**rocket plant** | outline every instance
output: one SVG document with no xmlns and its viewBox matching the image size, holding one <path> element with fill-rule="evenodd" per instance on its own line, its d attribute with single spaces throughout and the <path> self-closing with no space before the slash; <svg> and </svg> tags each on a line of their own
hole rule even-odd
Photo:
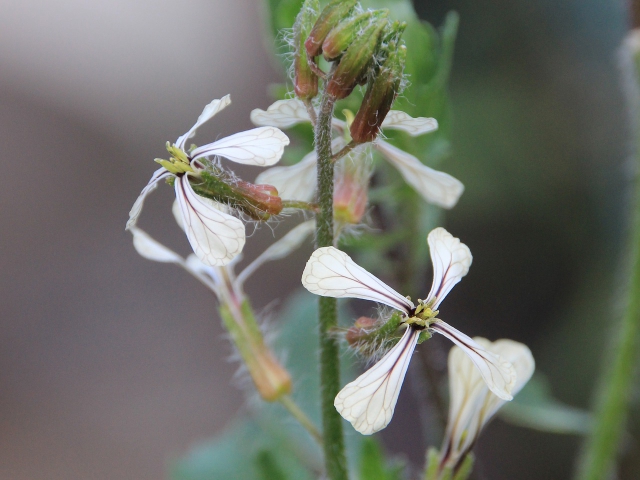
<svg viewBox="0 0 640 480">
<path fill-rule="evenodd" d="M 231 103 L 228 95 L 207 105 L 194 126 L 174 143 L 167 143 L 168 159 L 155 159 L 160 166 L 131 209 L 128 225 L 136 250 L 146 259 L 177 265 L 201 282 L 213 295 L 222 322 L 261 401 L 280 403 L 321 448 L 313 453 L 295 454 L 305 462 L 308 478 L 348 479 L 401 478 L 396 470 L 389 469 L 374 443 L 362 443 L 364 459 L 358 472 L 347 461 L 344 428 L 369 436 L 385 428 L 392 420 L 399 393 L 417 343 L 428 349 L 432 333 L 444 335 L 455 343 L 449 357 L 450 408 L 441 450 L 430 448 L 421 477 L 428 480 L 467 479 L 473 466 L 473 449 L 485 424 L 530 380 L 536 364 L 528 347 L 512 340 L 471 338 L 440 319 L 440 302 L 467 273 L 472 261 L 470 249 L 438 224 L 442 209 L 453 209 L 464 190 L 462 182 L 425 164 L 419 153 L 428 144 L 430 153 L 448 150 L 446 145 L 427 139 L 450 121 L 442 106 L 451 53 L 441 51 L 441 63 L 428 84 L 415 77 L 416 65 L 406 63 L 413 45 L 404 38 L 408 25 L 388 9 L 367 9 L 355 0 L 333 0 L 321 6 L 317 0 L 304 0 L 285 36 L 290 60 L 288 92 L 265 110 L 256 107 L 249 118 L 257 127 L 202 146 L 187 144 L 198 128 Z M 283 356 L 265 334 L 264 319 L 254 311 L 243 283 L 266 263 L 285 257 L 313 239 L 316 250 L 298 272 L 304 287 L 317 296 L 319 394 L 320 422 L 293 399 L 299 380 L 292 375 Z M 143 201 L 164 179 L 176 192 L 173 216 L 186 235 L 193 254 L 183 258 L 144 232 L 137 224 Z M 433 284 L 425 298 L 415 300 L 396 291 L 357 263 L 342 249 L 348 247 L 366 263 L 366 248 L 375 253 L 378 266 L 393 264 L 393 249 L 402 246 L 411 262 L 396 261 L 394 272 L 401 272 L 399 292 L 413 293 L 425 287 L 415 283 L 416 272 L 432 260 Z M 236 273 L 246 241 L 245 224 L 293 223 L 300 212 L 306 218 Z M 360 298 L 388 306 L 347 325 L 339 326 L 337 298 Z M 267 448 L 256 455 L 258 468 L 264 478 L 292 478 Z M 346 348 L 373 365 L 362 374 L 343 381 L 340 365 Z M 313 137 L 313 151 L 299 155 L 284 151 L 290 141 L 281 129 L 291 129 L 297 140 Z M 235 175 L 224 160 L 264 168 L 252 183 Z M 411 96 L 414 104 L 402 100 L 415 83 L 421 93 Z M 429 108 L 420 109 L 419 98 L 429 99 Z M 278 281 L 278 270 L 269 271 L 269 281 Z M 275 166 L 285 154 L 291 165 Z M 377 158 L 385 159 L 397 171 L 387 169 Z M 429 109 L 434 116 L 420 115 Z M 421 212 L 431 212 L 427 221 Z M 384 246 L 375 239 L 386 238 Z"/>
</svg>

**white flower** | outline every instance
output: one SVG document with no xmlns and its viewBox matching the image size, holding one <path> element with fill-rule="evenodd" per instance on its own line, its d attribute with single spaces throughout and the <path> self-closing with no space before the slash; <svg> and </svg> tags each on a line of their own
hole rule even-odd
<svg viewBox="0 0 640 480">
<path fill-rule="evenodd" d="M 460 348 L 454 346 L 450 351 L 448 362 L 450 401 L 448 423 L 440 459 L 441 468 L 448 466 L 455 469 L 473 447 L 483 428 L 505 402 L 489 390 L 474 365 Z M 521 390 L 531 377 L 535 368 L 535 362 L 530 350 L 526 345 L 507 339 L 501 339 L 492 343 L 483 337 L 475 337 L 474 341 L 489 351 L 510 362 L 516 371 L 517 377 L 511 391 L 514 396 Z"/>
<path fill-rule="evenodd" d="M 427 167 L 414 156 L 395 147 L 378 137 L 372 145 L 396 168 L 407 182 L 427 201 L 445 208 L 453 208 L 465 188 L 460 181 L 445 173 Z M 276 186 L 282 198 L 290 200 L 310 201 L 314 196 L 316 181 L 315 163 L 317 159 L 313 152 L 306 156 L 298 164 L 288 167 L 278 167 L 264 171 L 256 179 L 256 183 L 266 183 Z M 269 125 L 281 128 L 288 128 L 299 123 L 309 123 L 310 119 L 303 103 L 297 99 L 275 101 L 267 110 L 256 109 L 251 112 L 251 121 L 257 125 Z M 390 110 L 381 126 L 382 129 L 394 129 L 404 131 L 413 137 L 437 130 L 438 126 L 436 119 L 423 117 L 413 118 L 403 111 Z M 341 131 L 346 130 L 346 123 L 334 117 L 333 122 L 334 129 Z M 342 140 L 341 144 L 334 144 L 332 148 L 335 153 L 345 145 L 340 136 L 333 141 Z"/>
<path fill-rule="evenodd" d="M 206 106 L 194 126 L 171 146 L 167 144 L 167 149 L 172 156 L 171 161 L 162 160 L 158 162 L 164 167 L 157 170 L 132 207 L 126 229 L 133 231 L 147 195 L 153 191 L 161 180 L 174 177 L 175 195 L 185 223 L 185 232 L 194 252 L 203 263 L 210 266 L 219 266 L 227 264 L 242 251 L 245 243 L 245 229 L 241 221 L 216 207 L 216 202 L 196 194 L 191 185 L 190 179 L 197 179 L 205 166 L 201 160 L 208 157 L 224 157 L 239 164 L 262 166 L 270 166 L 278 162 L 282 155 L 285 146 L 289 144 L 288 136 L 275 127 L 262 127 L 238 133 L 209 144 L 198 147 L 188 152 L 186 143 L 195 133 L 198 128 L 231 103 L 230 96 L 228 95 L 220 99 L 216 99 Z"/>
<path fill-rule="evenodd" d="M 436 317 L 438 307 L 449 291 L 468 273 L 472 258 L 469 248 L 442 228 L 436 228 L 429 234 L 428 239 L 434 271 L 432 288 L 425 300 L 418 300 L 417 306 L 408 298 L 401 295 L 358 265 L 345 253 L 332 247 L 324 247 L 316 250 L 308 261 L 302 276 L 302 283 L 311 293 L 338 298 L 357 298 L 375 301 L 389 306 L 402 312 L 406 330 L 399 342 L 375 365 L 340 391 L 334 403 L 338 412 L 362 434 L 371 434 L 385 428 L 391 420 L 403 380 L 411 357 L 421 332 L 425 330 L 442 334 L 459 346 L 475 365 L 490 390 L 504 400 L 512 400 L 511 391 L 515 383 L 515 372 L 511 364 L 495 354 L 488 351 L 469 337 Z"/>
<path fill-rule="evenodd" d="M 257 269 L 266 263 L 286 257 L 294 250 L 300 247 L 306 238 L 315 231 L 315 220 L 310 220 L 297 225 L 281 238 L 270 246 L 250 263 L 236 276 L 234 269 L 235 265 L 241 260 L 241 255 L 237 256 L 229 263 L 223 266 L 209 266 L 200 261 L 198 257 L 192 254 L 185 259 L 167 247 L 158 242 L 137 226 L 130 227 L 133 237 L 134 247 L 139 254 L 149 260 L 166 263 L 173 263 L 183 268 L 212 290 L 222 304 L 239 304 L 244 298 L 244 283 Z M 178 200 L 173 203 L 172 211 L 177 224 L 184 230 L 184 221 Z"/>
</svg>

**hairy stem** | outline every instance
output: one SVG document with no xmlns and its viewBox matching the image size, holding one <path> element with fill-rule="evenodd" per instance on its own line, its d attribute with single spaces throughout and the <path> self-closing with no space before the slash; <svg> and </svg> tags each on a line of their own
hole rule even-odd
<svg viewBox="0 0 640 480">
<path fill-rule="evenodd" d="M 630 210 L 630 227 L 628 243 L 628 259 L 625 263 L 628 269 L 628 279 L 625 307 L 620 324 L 616 326 L 610 354 L 611 364 L 601 372 L 597 402 L 595 423 L 583 449 L 576 478 L 580 480 L 598 480 L 607 478 L 613 469 L 626 423 L 634 371 L 638 360 L 638 336 L 640 329 L 640 178 L 637 174 L 640 170 L 640 116 L 636 110 L 635 127 L 636 152 L 634 204 Z M 627 95 L 637 97 L 629 99 L 629 103 L 635 104 L 639 95 L 638 80 L 640 76 L 640 52 L 630 52 L 635 63 L 627 65 L 636 71 L 622 72 L 628 74 Z M 629 48 L 626 44 L 623 48 Z"/>
<path fill-rule="evenodd" d="M 319 297 L 320 366 L 321 398 L 321 408 L 323 431 L 323 443 L 327 475 L 330 480 L 344 480 L 348 478 L 342 426 L 342 421 L 333 404 L 340 387 L 339 346 L 337 340 L 330 335 L 330 330 L 337 326 L 337 304 L 335 298 Z M 318 203 L 321 211 L 317 214 L 317 247 L 334 246 L 333 214 L 334 165 L 331 159 L 332 155 L 331 144 L 331 134 L 334 100 L 324 92 L 315 130 L 315 141 L 318 160 L 317 167 L 318 177 Z"/>
</svg>

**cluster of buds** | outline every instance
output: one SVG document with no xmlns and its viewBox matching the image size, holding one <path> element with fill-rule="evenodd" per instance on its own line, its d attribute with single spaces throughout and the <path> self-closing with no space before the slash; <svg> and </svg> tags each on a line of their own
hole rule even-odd
<svg viewBox="0 0 640 480">
<path fill-rule="evenodd" d="M 407 24 L 389 21 L 387 9 L 363 11 L 355 0 L 333 0 L 319 13 L 316 0 L 306 0 L 294 26 L 295 57 L 294 62 L 294 86 L 296 94 L 303 102 L 311 99 L 318 93 L 318 75 L 325 79 L 325 93 L 335 101 L 346 98 L 357 85 L 367 85 L 364 101 L 351 126 L 351 135 L 355 143 L 371 142 L 379 134 L 380 127 L 394 100 L 401 90 L 406 53 L 406 48 L 401 42 L 401 36 Z M 316 60 L 321 54 L 327 62 L 332 62 L 330 73 L 325 73 L 318 67 Z"/>
</svg>

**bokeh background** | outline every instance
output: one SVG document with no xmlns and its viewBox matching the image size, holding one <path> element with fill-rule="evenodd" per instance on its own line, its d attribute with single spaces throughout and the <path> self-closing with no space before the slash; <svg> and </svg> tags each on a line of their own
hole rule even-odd
<svg viewBox="0 0 640 480">
<path fill-rule="evenodd" d="M 139 258 L 124 227 L 131 205 L 155 168 L 152 159 L 164 155 L 164 143 L 187 131 L 207 102 L 230 92 L 234 104 L 202 130 L 200 139 L 212 139 L 250 127 L 249 110 L 270 104 L 267 86 L 283 79 L 263 34 L 262 2 L 255 0 L 101 2 L 34 0 L 4 3 L 0 20 L 0 153 L 7 177 L 1 190 L 0 291 L 0 479 L 156 479 L 165 477 L 168 464 L 194 444 L 221 431 L 244 401 L 233 380 L 236 365 L 227 361 L 231 353 L 207 291 L 181 271 Z M 451 81 L 454 156 L 441 167 L 467 185 L 460 203 L 446 218 L 446 227 L 472 248 L 474 266 L 447 303 L 447 320 L 471 335 L 514 338 L 529 344 L 556 397 L 569 405 L 588 407 L 616 311 L 631 168 L 628 157 L 632 147 L 618 49 L 628 27 L 625 2 L 496 0 L 492 2 L 457 1 L 416 2 L 420 16 L 439 26 L 448 10 L 458 10 L 461 20 Z M 486 432 L 478 448 L 482 479 L 569 479 L 581 438 L 547 434 L 510 426 L 498 419 Z M 420 404 L 419 387 L 402 391 L 397 418 L 384 436 L 387 447 L 419 465 L 427 443 L 417 435 L 411 407 Z M 296 284 L 309 247 L 292 257 L 248 284 L 255 306 L 274 309 Z M 187 244 L 169 216 L 172 189 L 160 187 L 147 202 L 141 226 L 180 252 L 187 253 Z M 633 409 L 620 478 L 639 478 L 638 409 Z M 248 241 L 247 256 L 252 257 L 272 233 L 265 228 Z M 251 180 L 257 172 L 247 168 L 238 172 Z"/>
</svg>

